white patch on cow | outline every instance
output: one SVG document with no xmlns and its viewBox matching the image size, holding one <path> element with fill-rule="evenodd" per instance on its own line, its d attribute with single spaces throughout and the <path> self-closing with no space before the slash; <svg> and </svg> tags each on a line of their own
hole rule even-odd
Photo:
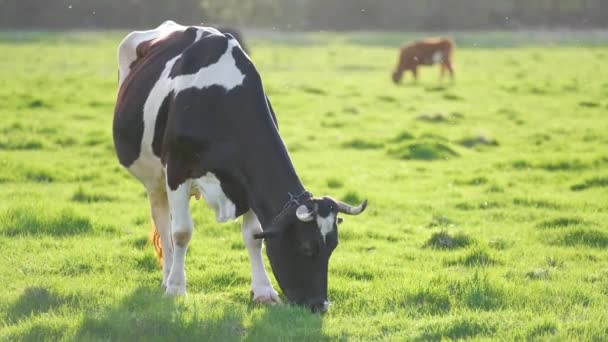
<svg viewBox="0 0 608 342">
<path fill-rule="evenodd" d="M 219 222 L 224 222 L 236 218 L 236 208 L 234 203 L 226 196 L 221 187 L 221 184 L 218 178 L 212 173 L 208 172 L 202 177 L 193 180 L 192 184 L 191 195 L 198 194 L 202 195 L 206 202 L 214 211 L 216 215 L 216 220 Z"/>
<path fill-rule="evenodd" d="M 335 229 L 334 228 L 334 224 L 336 219 L 336 215 L 334 213 L 330 213 L 327 217 L 322 217 L 318 215 L 317 216 L 316 218 L 317 224 L 323 237 L 325 243 L 326 235 Z"/>
<path fill-rule="evenodd" d="M 233 40 L 229 40 L 227 49 L 217 62 L 201 69 L 195 74 L 182 75 L 177 77 L 173 80 L 173 89 L 176 95 L 181 91 L 186 89 L 193 88 L 201 89 L 217 85 L 224 87 L 228 91 L 242 84 L 245 76 L 237 67 L 232 52 L 233 48 L 238 44 Z"/>
<path fill-rule="evenodd" d="M 443 62 L 443 53 L 441 51 L 437 51 L 433 53 L 432 58 L 433 63 L 436 64 Z"/>
</svg>

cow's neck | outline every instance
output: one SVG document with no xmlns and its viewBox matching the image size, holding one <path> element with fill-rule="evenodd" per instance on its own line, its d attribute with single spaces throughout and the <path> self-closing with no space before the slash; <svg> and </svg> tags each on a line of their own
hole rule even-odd
<svg viewBox="0 0 608 342">
<path fill-rule="evenodd" d="M 248 156 L 242 170 L 242 177 L 249 199 L 249 204 L 256 214 L 261 223 L 263 228 L 267 227 L 276 216 L 281 212 L 292 196 L 301 195 L 305 190 L 294 168 L 286 148 L 273 124 L 270 134 L 258 137 L 244 147 Z"/>
<path fill-rule="evenodd" d="M 240 132 L 236 138 L 239 145 L 240 155 L 239 178 L 247 193 L 249 207 L 253 209 L 264 229 L 268 227 L 274 218 L 279 214 L 290 199 L 290 194 L 296 196 L 304 192 L 304 188 L 295 170 L 286 148 L 279 134 L 274 113 L 264 92 L 260 77 L 254 69 L 243 71 L 248 74 L 241 90 L 235 94 L 235 101 L 229 103 L 236 106 L 228 111 L 237 115 L 230 125 L 238 125 L 236 132 Z M 244 110 L 238 103 L 250 103 L 248 110 Z"/>
</svg>

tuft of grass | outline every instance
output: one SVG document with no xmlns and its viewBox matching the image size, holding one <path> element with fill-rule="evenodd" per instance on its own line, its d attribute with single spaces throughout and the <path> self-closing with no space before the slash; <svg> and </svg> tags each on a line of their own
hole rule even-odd
<svg viewBox="0 0 608 342">
<path fill-rule="evenodd" d="M 349 141 L 342 144 L 342 147 L 346 148 L 359 149 L 357 150 L 377 149 L 382 148 L 384 145 L 381 143 L 374 142 L 361 139 L 354 139 Z"/>
<path fill-rule="evenodd" d="M 377 99 L 382 102 L 386 102 L 391 103 L 399 101 L 395 97 L 391 96 L 381 95 L 383 96 L 378 96 Z"/>
<path fill-rule="evenodd" d="M 451 219 L 446 216 L 439 215 L 435 215 L 434 217 L 433 215 L 431 222 L 426 226 L 430 228 L 437 227 L 446 227 L 455 225 L 455 222 Z"/>
<path fill-rule="evenodd" d="M 354 191 L 348 191 L 342 198 L 341 200 L 346 203 L 353 205 L 357 205 L 363 202 L 363 198 L 356 192 Z"/>
<path fill-rule="evenodd" d="M 558 328 L 556 324 L 552 322 L 547 321 L 536 324 L 526 331 L 526 340 L 540 340 L 549 339 L 558 332 Z"/>
<path fill-rule="evenodd" d="M 581 101 L 580 103 L 579 101 L 579 106 L 582 107 L 591 108 L 595 108 L 600 106 L 600 103 L 591 101 Z"/>
<path fill-rule="evenodd" d="M 468 185 L 477 186 L 486 184 L 489 180 L 486 177 L 482 176 L 478 176 L 480 177 L 475 177 L 471 179 L 465 180 L 457 180 L 456 179 L 455 184 L 462 185 Z"/>
<path fill-rule="evenodd" d="M 0 140 L 0 150 L 40 150 L 44 148 L 43 142 L 36 140 L 22 140 L 18 141 L 12 140 Z"/>
<path fill-rule="evenodd" d="M 496 324 L 485 321 L 474 316 L 469 317 L 458 317 L 448 322 L 434 322 L 424 327 L 421 333 L 412 340 L 417 341 L 432 341 L 455 340 L 464 340 L 484 336 L 492 337 L 498 329 Z"/>
<path fill-rule="evenodd" d="M 460 101 L 465 99 L 460 95 L 459 95 L 452 93 L 445 93 L 443 96 L 444 99 L 451 101 Z"/>
<path fill-rule="evenodd" d="M 525 274 L 526 278 L 528 278 L 532 280 L 546 280 L 550 278 L 550 274 L 549 270 L 542 268 L 537 268 L 531 271 L 530 271 Z"/>
<path fill-rule="evenodd" d="M 375 273 L 368 270 L 363 269 L 354 267 L 342 267 L 337 270 L 337 274 L 350 280 L 359 281 L 372 281 L 376 277 Z"/>
<path fill-rule="evenodd" d="M 75 202 L 87 203 L 102 202 L 111 202 L 115 200 L 113 197 L 101 194 L 88 193 L 80 186 L 72 196 L 71 200 Z"/>
<path fill-rule="evenodd" d="M 7 236 L 28 235 L 41 235 L 64 236 L 92 233 L 93 227 L 89 219 L 76 214 L 73 210 L 67 209 L 57 212 L 49 212 L 40 208 L 32 207 L 15 207 L 7 210 L 0 215 L 0 233 Z"/>
<path fill-rule="evenodd" d="M 511 246 L 513 242 L 510 242 L 502 238 L 494 238 L 488 242 L 489 247 L 490 247 L 496 250 L 504 250 Z"/>
<path fill-rule="evenodd" d="M 561 207 L 560 205 L 546 200 L 539 200 L 527 198 L 516 198 L 513 200 L 513 204 L 516 205 L 526 207 L 545 209 L 560 209 Z"/>
<path fill-rule="evenodd" d="M 580 191 L 585 190 L 596 187 L 608 187 L 608 177 L 596 177 L 585 180 L 583 183 L 574 184 L 569 188 L 573 191 Z"/>
<path fill-rule="evenodd" d="M 420 142 L 410 144 L 397 148 L 389 150 L 389 154 L 396 158 L 407 160 L 422 160 L 426 161 L 443 160 L 447 160 L 453 157 L 459 156 L 459 154 L 445 144 L 436 142 Z"/>
<path fill-rule="evenodd" d="M 476 146 L 497 146 L 499 145 L 498 141 L 492 138 L 488 137 L 484 135 L 476 135 L 478 136 L 468 137 L 464 138 L 458 141 L 459 144 L 468 148 L 472 148 Z"/>
<path fill-rule="evenodd" d="M 67 261 L 62 266 L 59 271 L 61 275 L 69 277 L 73 277 L 78 276 L 90 274 L 93 270 L 93 266 L 90 264 L 77 261 Z"/>
<path fill-rule="evenodd" d="M 497 282 L 491 281 L 485 273 L 482 277 L 478 272 L 475 272 L 474 276 L 468 279 L 453 281 L 449 286 L 451 294 L 456 300 L 462 302 L 467 308 L 482 310 L 492 310 L 500 308 L 503 304 L 505 295 L 505 291 L 499 286 Z"/>
<path fill-rule="evenodd" d="M 389 141 L 396 143 L 414 139 L 414 137 L 411 133 L 406 131 L 402 131 L 396 136 L 392 139 Z"/>
<path fill-rule="evenodd" d="M 449 117 L 441 113 L 421 113 L 423 114 L 418 115 L 416 119 L 420 121 L 435 123 L 447 122 L 449 121 Z"/>
<path fill-rule="evenodd" d="M 476 247 L 469 251 L 463 256 L 452 261 L 447 262 L 448 265 L 461 265 L 469 267 L 485 266 L 489 266 L 494 265 L 498 263 L 486 250 L 480 247 Z"/>
<path fill-rule="evenodd" d="M 340 179 L 336 178 L 330 178 L 327 180 L 327 184 L 328 188 L 333 189 L 343 188 L 344 184 Z"/>
<path fill-rule="evenodd" d="M 599 230 L 591 229 L 575 229 L 565 233 L 557 239 L 557 243 L 562 245 L 569 246 L 583 246 L 597 248 L 604 248 L 608 247 L 608 233 Z"/>
<path fill-rule="evenodd" d="M 327 91 L 323 89 L 315 87 L 309 86 L 301 86 L 300 89 L 304 92 L 310 94 L 323 96 L 327 95 Z"/>
<path fill-rule="evenodd" d="M 428 285 L 423 287 L 419 287 L 409 293 L 406 297 L 404 305 L 408 307 L 414 307 L 417 312 L 423 315 L 440 315 L 448 313 L 451 309 L 451 305 L 449 293 L 444 289 L 438 286 Z"/>
<path fill-rule="evenodd" d="M 31 182 L 42 183 L 49 183 L 54 182 L 55 178 L 54 174 L 50 171 L 44 170 L 27 170 L 24 174 L 25 179 Z"/>
<path fill-rule="evenodd" d="M 473 243 L 473 239 L 467 235 L 463 233 L 458 233 L 452 236 L 446 232 L 442 231 L 442 232 L 433 233 L 427 241 L 424 246 L 427 248 L 449 250 L 463 248 Z"/>
<path fill-rule="evenodd" d="M 579 218 L 575 217 L 561 217 L 553 219 L 547 220 L 540 222 L 537 226 L 540 228 L 563 228 L 565 227 L 581 225 L 586 223 L 585 221 Z"/>
<path fill-rule="evenodd" d="M 551 162 L 543 163 L 539 164 L 539 167 L 544 170 L 553 172 L 558 171 L 580 171 L 588 168 L 588 166 L 580 161 L 576 160 L 569 161 L 567 160 L 562 160 L 560 161 Z"/>
</svg>

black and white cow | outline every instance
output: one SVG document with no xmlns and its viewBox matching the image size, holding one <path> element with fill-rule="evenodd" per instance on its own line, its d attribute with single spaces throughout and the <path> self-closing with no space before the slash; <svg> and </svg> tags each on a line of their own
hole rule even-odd
<svg viewBox="0 0 608 342">
<path fill-rule="evenodd" d="M 189 207 L 190 196 L 203 197 L 215 212 L 218 222 L 233 220 L 242 215 L 242 234 L 251 262 L 251 288 L 254 301 L 272 303 L 280 302 L 265 270 L 261 253 L 261 238 L 266 240 L 267 252 L 275 277 L 289 302 L 308 306 L 317 311 L 328 310 L 327 285 L 328 260 L 338 243 L 338 212 L 356 216 L 365 209 L 367 201 L 356 207 L 325 197 L 312 197 L 301 184 L 279 134 L 275 116 L 255 67 L 234 38 L 211 28 L 182 26 L 169 20 L 153 30 L 132 32 L 121 42 L 118 53 L 119 65 L 119 88 L 113 125 L 114 144 L 120 163 L 145 185 L 150 202 L 152 218 L 160 236 L 163 253 L 163 285 L 168 296 L 186 293 L 185 254 L 194 229 Z"/>
</svg>

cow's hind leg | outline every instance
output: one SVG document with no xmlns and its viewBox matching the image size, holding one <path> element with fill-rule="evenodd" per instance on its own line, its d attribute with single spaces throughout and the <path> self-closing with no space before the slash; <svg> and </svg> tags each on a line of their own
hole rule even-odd
<svg viewBox="0 0 608 342">
<path fill-rule="evenodd" d="M 445 62 L 444 60 L 444 64 L 443 64 L 448 71 L 449 73 L 450 78 L 453 82 L 454 78 L 454 72 L 451 61 L 448 58 Z"/>
<path fill-rule="evenodd" d="M 185 258 L 187 249 L 192 236 L 193 228 L 193 222 L 191 216 L 189 207 L 190 191 L 190 181 L 185 181 L 176 190 L 167 189 L 167 195 L 171 216 L 171 234 L 173 242 L 173 257 L 171 269 L 168 277 L 167 286 L 165 294 L 173 296 L 186 294 Z"/>
<path fill-rule="evenodd" d="M 269 304 L 280 303 L 278 293 L 274 290 L 266 272 L 262 257 L 262 241 L 254 238 L 254 234 L 262 232 L 261 224 L 251 209 L 243 215 L 242 228 L 242 236 L 250 258 L 251 270 L 251 288 L 253 299 L 256 302 Z"/>
<path fill-rule="evenodd" d="M 163 274 L 162 286 L 166 288 L 168 279 L 173 261 L 173 244 L 171 234 L 171 222 L 167 194 L 164 188 L 160 190 L 148 190 L 148 197 L 150 202 L 151 214 L 156 230 L 160 236 L 162 260 Z"/>
</svg>

